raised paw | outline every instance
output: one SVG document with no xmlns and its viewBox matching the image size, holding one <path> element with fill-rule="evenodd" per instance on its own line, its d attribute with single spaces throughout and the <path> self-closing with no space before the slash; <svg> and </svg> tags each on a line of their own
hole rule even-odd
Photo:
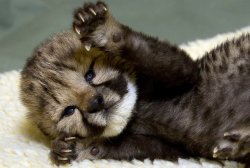
<svg viewBox="0 0 250 168">
<path fill-rule="evenodd" d="M 88 51 L 92 48 L 90 47 L 94 47 L 110 52 L 117 54 L 116 53 L 123 45 L 124 44 L 122 36 L 122 28 L 121 24 L 120 24 L 114 20 L 111 14 L 109 13 L 108 8 L 106 4 L 102 2 L 97 2 L 96 4 L 90 3 L 85 3 L 83 8 L 79 8 L 75 10 L 74 16 L 73 29 L 76 33 L 80 35 L 81 40 L 85 47 Z"/>
<path fill-rule="evenodd" d="M 76 143 L 76 138 L 74 137 L 66 137 L 62 138 L 58 138 L 52 141 L 51 144 L 51 150 L 50 155 L 52 160 L 58 165 L 66 164 L 70 164 L 72 160 L 74 160 L 77 158 L 78 154 L 75 149 Z"/>
<path fill-rule="evenodd" d="M 107 13 L 107 6 L 105 3 L 101 2 L 97 2 L 96 4 L 90 3 L 85 3 L 83 8 L 79 8 L 75 10 L 74 17 L 73 27 L 76 32 L 80 35 L 84 36 L 94 31 L 97 27 L 99 25 L 103 24 L 105 21 L 105 17 Z"/>
<path fill-rule="evenodd" d="M 213 150 L 213 156 L 214 158 L 225 159 L 230 158 L 228 159 L 233 159 L 237 158 L 244 157 L 249 153 L 250 153 L 250 129 L 246 128 L 243 128 L 234 130 L 224 133 L 224 137 Z"/>
</svg>

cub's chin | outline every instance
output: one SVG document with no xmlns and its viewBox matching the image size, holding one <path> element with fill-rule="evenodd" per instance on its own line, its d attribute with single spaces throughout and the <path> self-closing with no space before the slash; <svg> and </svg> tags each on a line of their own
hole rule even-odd
<svg viewBox="0 0 250 168">
<path fill-rule="evenodd" d="M 93 48 L 89 51 L 85 50 L 78 37 L 74 32 L 69 31 L 55 35 L 44 42 L 35 50 L 32 57 L 28 60 L 26 65 L 21 74 L 21 99 L 28 111 L 27 115 L 31 121 L 35 124 L 46 134 L 54 138 L 63 134 L 82 137 L 108 137 L 115 136 L 121 133 L 131 118 L 137 98 L 137 91 L 135 81 L 135 75 L 132 66 L 122 59 L 118 57 L 113 57 L 106 54 Z"/>
<path fill-rule="evenodd" d="M 103 133 L 102 134 L 103 137 L 108 137 L 115 136 L 121 133 L 122 131 L 126 126 L 134 110 L 134 108 L 137 96 L 136 93 L 136 88 L 134 82 L 127 80 L 127 88 L 128 92 L 124 95 L 122 99 L 115 104 L 114 106 L 107 110 L 108 115 L 109 114 L 107 118 L 107 123 Z"/>
</svg>

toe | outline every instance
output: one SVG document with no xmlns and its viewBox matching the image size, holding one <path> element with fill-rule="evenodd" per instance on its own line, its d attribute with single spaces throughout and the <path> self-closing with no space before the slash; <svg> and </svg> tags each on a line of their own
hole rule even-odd
<svg viewBox="0 0 250 168">
<path fill-rule="evenodd" d="M 241 138 L 242 137 L 240 133 L 236 132 L 226 132 L 224 135 L 224 137 L 230 140 L 235 141 L 239 141 Z"/>
<path fill-rule="evenodd" d="M 222 159 L 231 158 L 236 153 L 239 149 L 238 145 L 235 143 L 228 141 L 224 141 L 220 142 L 214 149 L 213 152 L 213 156 L 214 158 L 218 158 Z"/>
</svg>

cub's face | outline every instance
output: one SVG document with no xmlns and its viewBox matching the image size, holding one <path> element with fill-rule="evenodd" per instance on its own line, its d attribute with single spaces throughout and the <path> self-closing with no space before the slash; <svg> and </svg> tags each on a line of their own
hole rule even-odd
<svg viewBox="0 0 250 168">
<path fill-rule="evenodd" d="M 80 42 L 74 34 L 67 32 L 55 36 L 48 40 L 35 50 L 34 56 L 29 59 L 27 64 L 22 72 L 21 85 L 21 98 L 23 103 L 27 108 L 28 112 L 28 116 L 44 133 L 54 137 L 64 134 L 81 137 L 96 136 L 108 137 L 118 135 L 126 126 L 132 114 L 137 97 L 135 83 L 134 74 L 130 66 L 125 62 L 119 58 L 106 55 L 99 51 L 92 49 L 89 52 L 83 49 Z"/>
</svg>

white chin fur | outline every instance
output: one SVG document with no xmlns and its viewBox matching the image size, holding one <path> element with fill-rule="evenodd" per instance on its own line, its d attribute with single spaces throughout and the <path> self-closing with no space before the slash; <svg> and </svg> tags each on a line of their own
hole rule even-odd
<svg viewBox="0 0 250 168">
<path fill-rule="evenodd" d="M 104 137 L 111 137 L 119 135 L 123 130 L 126 126 L 128 122 L 132 115 L 135 103 L 136 103 L 137 97 L 137 89 L 135 83 L 134 83 L 127 79 L 128 83 L 128 93 L 124 95 L 123 99 L 119 105 L 115 113 L 111 116 L 110 115 L 106 127 L 102 135 Z"/>
</svg>

